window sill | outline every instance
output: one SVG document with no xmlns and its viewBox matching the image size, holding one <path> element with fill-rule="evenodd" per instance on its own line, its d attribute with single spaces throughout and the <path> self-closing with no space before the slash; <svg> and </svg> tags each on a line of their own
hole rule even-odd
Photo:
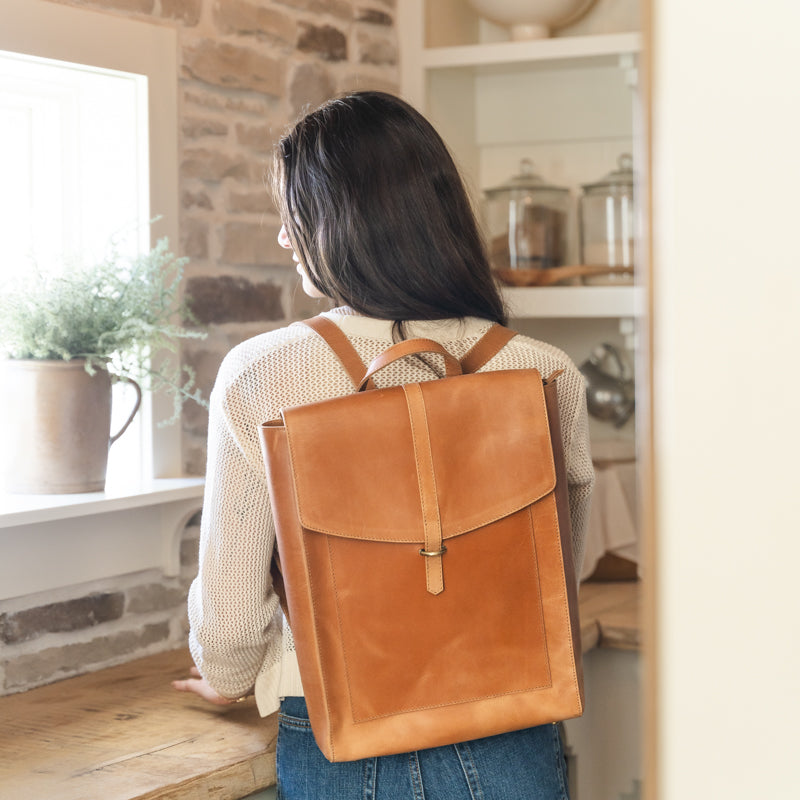
<svg viewBox="0 0 800 800">
<path fill-rule="evenodd" d="M 132 485 L 109 486 L 105 492 L 77 494 L 43 495 L 19 495 L 0 493 L 0 528 L 40 523 L 143 507 L 183 500 L 202 498 L 205 478 L 197 477 L 183 478 L 157 479 Z"/>
<path fill-rule="evenodd" d="M 0 495 L 0 599 L 18 597 L 144 570 L 157 569 L 169 577 L 180 573 L 180 536 L 187 522 L 202 506 L 204 478 L 155 479 L 133 486 L 110 488 L 106 492 L 70 495 Z"/>
</svg>

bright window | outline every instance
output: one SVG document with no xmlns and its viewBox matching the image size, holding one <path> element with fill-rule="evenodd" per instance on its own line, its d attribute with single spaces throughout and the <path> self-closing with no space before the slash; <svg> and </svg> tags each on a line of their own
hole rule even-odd
<svg viewBox="0 0 800 800">
<path fill-rule="evenodd" d="M 32 257 L 44 268 L 59 268 L 64 256 L 91 259 L 104 252 L 112 235 L 123 254 L 136 254 L 167 235 L 174 251 L 178 246 L 177 119 L 177 42 L 174 28 L 40 0 L 3 0 L 3 20 L 0 26 L 0 180 L 0 235 L 5 246 L 0 275 L 28 268 Z M 126 484 L 139 477 L 178 477 L 181 473 L 180 425 L 159 429 L 155 422 L 171 416 L 171 399 L 154 395 L 139 417 L 138 432 L 130 429 L 110 450 L 109 483 L 116 482 L 127 472 Z M 115 417 L 126 417 L 131 399 L 115 397 Z M 148 228 L 150 218 L 159 220 Z"/>
<path fill-rule="evenodd" d="M 101 259 L 112 241 L 120 254 L 131 257 L 149 247 L 149 189 L 147 102 L 147 78 L 142 76 L 0 51 L 0 132 L 4 146 L 0 150 L 0 174 L 5 176 L 0 197 L 0 236 L 6 256 L 0 263 L 5 278 L 25 269 L 60 270 L 72 260 L 89 262 Z M 130 481 L 140 478 L 143 464 L 143 428 L 139 416 L 110 452 L 109 481 Z M 122 426 L 133 401 L 132 391 L 123 383 L 113 387 L 113 431 Z"/>
<path fill-rule="evenodd" d="M 4 145 L 0 152 L 0 169 L 4 177 L 0 203 L 0 231 L 6 256 L 4 269 L 20 269 L 31 257 L 47 269 L 64 257 L 100 258 L 112 235 L 120 240 L 121 251 L 131 256 L 148 245 L 149 194 L 147 101 L 147 80 L 144 76 L 43 59 L 0 51 L 0 128 Z"/>
</svg>

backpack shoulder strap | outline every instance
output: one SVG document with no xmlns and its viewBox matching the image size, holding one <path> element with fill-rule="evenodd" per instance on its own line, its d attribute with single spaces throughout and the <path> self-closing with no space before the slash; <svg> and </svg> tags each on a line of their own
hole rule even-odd
<svg viewBox="0 0 800 800">
<path fill-rule="evenodd" d="M 322 337 L 334 353 L 356 387 L 360 386 L 367 369 L 357 352 L 347 337 L 337 325 L 323 315 L 319 315 L 304 321 L 304 323 Z M 368 383 L 367 388 L 375 388 L 371 378 Z"/>
<path fill-rule="evenodd" d="M 499 324 L 493 324 L 483 336 L 468 352 L 461 361 L 463 373 L 472 373 L 477 371 L 496 355 L 517 333 Z"/>
<path fill-rule="evenodd" d="M 356 387 L 360 385 L 368 369 L 347 337 L 336 324 L 322 315 L 318 315 L 303 322 L 322 337 L 335 354 Z M 490 360 L 515 336 L 516 332 L 495 323 L 468 352 L 461 361 L 462 371 L 466 373 L 476 372 Z M 367 389 L 375 388 L 371 378 L 366 385 Z"/>
</svg>

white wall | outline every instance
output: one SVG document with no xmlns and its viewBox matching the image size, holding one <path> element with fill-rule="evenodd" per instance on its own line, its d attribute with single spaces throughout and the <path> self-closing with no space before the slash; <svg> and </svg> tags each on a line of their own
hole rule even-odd
<svg viewBox="0 0 800 800">
<path fill-rule="evenodd" d="M 744 0 L 653 0 L 654 410 L 657 552 L 655 556 L 658 618 L 656 651 L 659 800 L 785 798 L 798 797 L 796 746 L 800 716 L 800 648 L 796 620 L 800 566 L 800 367 L 800 253 L 797 246 L 800 222 L 800 5 L 794 0 L 771 0 L 757 4 Z"/>
</svg>

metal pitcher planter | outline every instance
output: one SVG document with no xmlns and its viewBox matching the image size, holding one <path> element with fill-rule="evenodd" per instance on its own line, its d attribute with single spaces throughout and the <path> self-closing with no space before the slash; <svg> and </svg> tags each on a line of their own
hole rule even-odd
<svg viewBox="0 0 800 800">
<path fill-rule="evenodd" d="M 9 360 L 2 363 L 2 390 L 0 394 L 0 427 L 3 431 L 2 439 L 6 489 L 15 493 L 48 494 L 94 492 L 104 490 L 109 447 L 129 426 L 140 406 L 141 390 L 136 382 L 123 377 L 136 389 L 136 401 L 132 411 L 119 431 L 111 436 L 111 375 L 105 370 L 98 368 L 92 376 L 86 372 L 83 358 L 69 361 L 45 360 Z"/>
</svg>

